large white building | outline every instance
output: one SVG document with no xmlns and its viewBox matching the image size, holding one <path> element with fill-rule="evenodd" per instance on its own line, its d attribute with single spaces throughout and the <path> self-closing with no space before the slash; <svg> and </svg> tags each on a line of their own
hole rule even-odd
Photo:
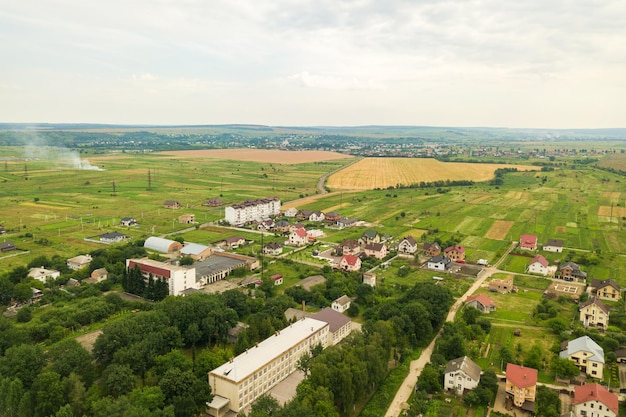
<svg viewBox="0 0 626 417">
<path fill-rule="evenodd" d="M 444 389 L 448 391 L 452 391 L 461 396 L 466 390 L 471 390 L 477 387 L 480 380 L 481 372 L 481 368 L 476 363 L 466 356 L 464 356 L 450 361 L 447 365 L 444 371 Z"/>
<path fill-rule="evenodd" d="M 299 358 L 320 343 L 323 348 L 329 344 L 329 323 L 311 318 L 303 318 L 271 336 L 228 362 L 209 372 L 208 377 L 214 398 L 209 405 L 209 415 L 221 417 L 231 410 L 237 413 L 291 374 L 296 371 Z"/>
<path fill-rule="evenodd" d="M 280 199 L 276 197 L 271 197 L 267 198 L 254 200 L 249 200 L 242 203 L 225 207 L 225 220 L 232 225 L 242 225 L 254 221 L 260 221 L 275 216 L 280 215 L 281 203 Z"/>
<path fill-rule="evenodd" d="M 196 279 L 196 271 L 195 267 L 179 266 L 170 264 L 146 258 L 140 259 L 126 259 L 126 266 L 128 270 L 138 266 L 146 280 L 151 273 L 155 280 L 159 280 L 160 278 L 164 278 L 168 284 L 169 291 L 169 295 L 180 295 L 185 289 L 199 289 L 202 283 Z"/>
</svg>

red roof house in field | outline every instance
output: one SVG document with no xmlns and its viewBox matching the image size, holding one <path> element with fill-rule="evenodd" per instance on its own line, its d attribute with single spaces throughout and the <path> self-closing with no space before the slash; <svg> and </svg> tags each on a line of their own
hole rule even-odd
<svg viewBox="0 0 626 417">
<path fill-rule="evenodd" d="M 472 296 L 468 297 L 466 301 L 466 306 L 474 307 L 483 313 L 488 313 L 496 310 L 496 305 L 493 300 L 490 299 L 487 295 L 483 294 L 479 294 Z"/>
<path fill-rule="evenodd" d="M 534 411 L 534 405 L 535 401 L 538 370 L 510 363 L 506 367 L 506 393 L 508 398 L 517 407 L 530 411 Z"/>
<path fill-rule="evenodd" d="M 459 245 L 455 245 L 453 246 L 447 247 L 444 251 L 445 256 L 449 257 L 452 261 L 457 261 L 466 259 L 465 258 L 465 250 L 463 246 Z"/>
<path fill-rule="evenodd" d="M 339 266 L 340 269 L 350 271 L 356 271 L 360 270 L 361 266 L 361 259 L 354 255 L 346 254 L 348 255 L 343 255 L 340 261 Z"/>
<path fill-rule="evenodd" d="M 529 250 L 536 250 L 537 248 L 537 242 L 538 238 L 534 235 L 524 234 L 520 236 L 520 249 Z"/>
<path fill-rule="evenodd" d="M 581 416 L 602 415 L 610 417 L 615 417 L 619 414 L 618 399 L 617 395 L 610 392 L 601 385 L 594 383 L 584 385 L 575 387 L 573 403 L 574 413 Z M 602 412 L 598 413 L 599 409 Z"/>
</svg>

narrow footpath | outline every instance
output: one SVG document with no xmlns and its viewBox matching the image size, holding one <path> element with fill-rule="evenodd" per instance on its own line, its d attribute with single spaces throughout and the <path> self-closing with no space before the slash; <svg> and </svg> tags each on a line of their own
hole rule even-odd
<svg viewBox="0 0 626 417">
<path fill-rule="evenodd" d="M 435 344 L 441 333 L 441 331 L 435 336 L 431 342 L 422 352 L 419 358 L 411 362 L 409 373 L 401 385 L 387 411 L 384 417 L 398 417 L 402 411 L 408 407 L 408 401 L 412 392 L 413 392 L 418 378 L 426 364 L 430 362 L 431 357 Z M 476 280 L 472 286 L 466 291 L 464 295 L 458 298 L 451 308 L 447 316 L 446 321 L 451 323 L 454 319 L 456 313 L 468 297 L 478 289 L 484 282 L 488 278 L 498 271 L 497 267 L 515 247 L 518 242 L 513 242 L 509 248 L 497 262 L 492 266 L 486 269 L 484 275 Z"/>
</svg>

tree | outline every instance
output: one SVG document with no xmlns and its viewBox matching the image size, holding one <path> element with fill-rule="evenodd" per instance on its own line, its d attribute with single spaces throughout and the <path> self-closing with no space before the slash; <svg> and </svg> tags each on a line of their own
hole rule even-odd
<svg viewBox="0 0 626 417">
<path fill-rule="evenodd" d="M 61 406 L 65 404 L 63 388 L 60 375 L 55 372 L 43 372 L 37 376 L 32 385 L 32 391 L 34 395 L 35 403 L 35 417 L 46 417 L 57 412 Z"/>
<path fill-rule="evenodd" d="M 473 307 L 469 307 L 467 306 L 463 309 L 462 313 L 463 319 L 464 320 L 466 324 L 471 325 L 476 323 L 478 318 L 482 315 L 481 314 L 479 310 Z"/>
<path fill-rule="evenodd" d="M 0 416 L 7 417 L 17 417 L 21 399 L 24 395 L 24 388 L 20 379 L 16 378 L 4 378 L 0 380 Z"/>
<path fill-rule="evenodd" d="M 114 397 L 118 397 L 131 391 L 135 385 L 135 376 L 131 368 L 127 365 L 111 364 L 103 371 L 103 387 L 106 393 Z"/>
<path fill-rule="evenodd" d="M 149 386 L 151 387 L 138 388 L 134 389 L 129 395 L 131 403 L 145 409 L 152 411 L 159 409 L 163 407 L 165 403 L 165 396 L 161 390 L 159 386 Z"/>
<path fill-rule="evenodd" d="M 555 376 L 559 378 L 570 379 L 576 377 L 580 373 L 580 369 L 576 366 L 574 362 L 570 361 L 569 359 L 557 357 L 552 360 L 550 367 L 551 372 L 555 374 Z"/>
<path fill-rule="evenodd" d="M 537 417 L 559 417 L 561 413 L 561 402 L 559 398 L 558 392 L 541 385 L 537 387 L 535 412 Z"/>
<path fill-rule="evenodd" d="M 303 372 L 305 378 L 307 377 L 310 370 L 312 357 L 311 356 L 308 352 L 305 352 L 305 353 L 301 355 L 297 362 L 297 369 L 298 369 Z"/>
<path fill-rule="evenodd" d="M 439 392 L 442 390 L 442 372 L 438 368 L 431 364 L 426 364 L 423 370 L 418 379 L 417 383 L 418 389 L 426 392 L 431 394 Z"/>
<path fill-rule="evenodd" d="M 73 372 L 84 377 L 86 382 L 91 382 L 92 378 L 93 364 L 92 366 L 93 358 L 89 352 L 84 348 L 74 339 L 67 339 L 51 347 L 48 351 L 46 356 L 50 363 L 50 370 L 58 373 L 63 377 L 67 377 Z"/>
<path fill-rule="evenodd" d="M 45 364 L 45 358 L 42 349 L 37 345 L 21 344 L 7 349 L 4 357 L 0 358 L 0 375 L 10 375 L 20 379 L 25 388 L 29 389 Z"/>
<path fill-rule="evenodd" d="M 275 398 L 268 394 L 263 394 L 256 399 L 251 406 L 251 409 L 248 417 L 271 417 L 276 415 L 281 408 L 278 402 Z"/>
<path fill-rule="evenodd" d="M 70 373 L 68 377 L 63 380 L 63 387 L 66 399 L 74 415 L 82 417 L 85 411 L 86 399 L 86 391 L 84 383 L 76 373 Z"/>
</svg>

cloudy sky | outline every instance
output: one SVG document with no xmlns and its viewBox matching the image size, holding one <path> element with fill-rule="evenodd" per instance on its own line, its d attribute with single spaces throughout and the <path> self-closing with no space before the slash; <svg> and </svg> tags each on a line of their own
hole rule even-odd
<svg viewBox="0 0 626 417">
<path fill-rule="evenodd" d="M 620 0 L 175 0 L 0 0 L 0 122 L 64 122 L 185 124 L 253 123 L 275 125 L 413 125 L 575 128 L 626 127 L 626 1 Z"/>
</svg>

